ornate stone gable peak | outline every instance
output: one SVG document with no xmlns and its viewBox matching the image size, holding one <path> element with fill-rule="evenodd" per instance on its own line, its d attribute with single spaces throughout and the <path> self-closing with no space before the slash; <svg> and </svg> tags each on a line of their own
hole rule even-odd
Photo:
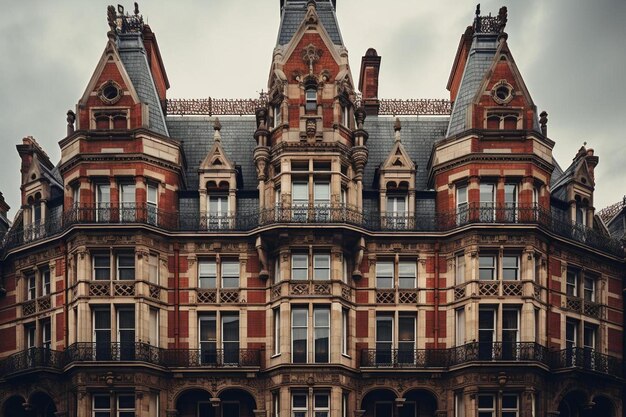
<svg viewBox="0 0 626 417">
<path fill-rule="evenodd" d="M 222 146 L 221 141 L 216 140 L 209 151 L 202 163 L 200 164 L 199 171 L 202 172 L 217 170 L 224 171 L 222 170 L 230 171 L 235 169 L 235 165 L 228 157 Z M 216 129 L 216 133 L 218 132 Z"/>
<path fill-rule="evenodd" d="M 397 140 L 394 145 L 385 161 L 382 166 L 382 170 L 396 170 L 400 169 L 408 171 L 415 171 L 415 165 L 408 154 L 401 141 Z"/>
<path fill-rule="evenodd" d="M 314 64 L 319 61 L 323 53 L 322 49 L 316 47 L 314 44 L 311 43 L 305 47 L 302 51 L 302 58 L 303 62 L 309 66 L 310 74 L 313 74 L 313 70 Z"/>
</svg>

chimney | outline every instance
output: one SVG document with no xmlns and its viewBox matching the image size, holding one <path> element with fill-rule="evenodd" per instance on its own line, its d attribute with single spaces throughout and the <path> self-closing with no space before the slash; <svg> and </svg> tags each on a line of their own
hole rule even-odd
<svg viewBox="0 0 626 417">
<path fill-rule="evenodd" d="M 362 58 L 360 71 L 359 88 L 362 94 L 362 104 L 365 109 L 367 115 L 378 115 L 380 105 L 380 101 L 378 97 L 378 87 L 381 58 L 373 48 L 369 48 L 366 53 Z"/>
</svg>

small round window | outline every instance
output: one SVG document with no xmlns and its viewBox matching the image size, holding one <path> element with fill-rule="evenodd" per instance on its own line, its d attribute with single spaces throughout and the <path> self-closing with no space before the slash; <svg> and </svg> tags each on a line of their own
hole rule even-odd
<svg viewBox="0 0 626 417">
<path fill-rule="evenodd" d="M 500 80 L 492 89 L 491 94 L 493 99 L 499 104 L 505 104 L 511 101 L 513 97 L 513 87 L 504 80 Z"/>
<path fill-rule="evenodd" d="M 113 104 L 117 102 L 122 96 L 122 92 L 121 88 L 118 84 L 113 81 L 109 81 L 101 86 L 99 93 L 99 97 L 104 103 L 109 104 Z"/>
</svg>

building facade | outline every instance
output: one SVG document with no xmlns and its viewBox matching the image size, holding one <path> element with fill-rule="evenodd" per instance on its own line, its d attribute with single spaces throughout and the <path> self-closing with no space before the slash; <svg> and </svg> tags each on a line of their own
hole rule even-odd
<svg viewBox="0 0 626 417">
<path fill-rule="evenodd" d="M 335 14 L 336 0 L 280 0 L 281 23 L 268 79 L 268 93 L 252 101 L 174 100 L 166 98 L 169 82 L 154 33 L 138 13 L 109 6 L 107 45 L 83 95 L 67 117 L 67 136 L 60 141 L 61 160 L 55 165 L 33 137 L 20 143 L 22 205 L 11 226 L 3 214 L 0 225 L 5 230 L 0 268 L 0 409 L 3 416 L 72 417 L 231 417 L 445 417 L 621 416 L 624 408 L 623 330 L 624 248 L 623 205 L 596 215 L 593 200 L 598 160 L 592 149 L 581 148 L 565 170 L 553 159 L 545 111 L 539 114 L 507 44 L 505 7 L 495 17 L 476 15 L 461 37 L 448 82 L 450 100 L 384 100 L 377 96 L 381 58 L 373 48 L 362 57 L 358 85 L 353 77 Z"/>
</svg>

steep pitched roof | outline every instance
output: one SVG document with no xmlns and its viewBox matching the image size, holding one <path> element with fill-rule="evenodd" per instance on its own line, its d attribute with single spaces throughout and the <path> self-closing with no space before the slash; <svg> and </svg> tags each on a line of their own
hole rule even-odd
<svg viewBox="0 0 626 417">
<path fill-rule="evenodd" d="M 284 45 L 288 43 L 300 26 L 306 15 L 307 11 L 307 1 L 297 0 L 287 0 L 283 6 L 281 12 L 281 19 L 277 41 L 277 45 Z M 335 45 L 343 45 L 343 41 L 341 35 L 334 8 L 332 2 L 328 0 L 318 0 L 316 3 L 317 13 L 320 21 Z"/>
<path fill-rule="evenodd" d="M 148 62 L 146 53 L 140 33 L 131 32 L 129 33 L 118 34 L 117 43 L 119 54 L 123 64 L 139 97 L 140 101 L 147 104 L 149 113 L 148 128 L 153 131 L 162 135 L 169 136 L 164 114 L 158 96 L 156 88 Z"/>
<path fill-rule="evenodd" d="M 472 101 L 482 83 L 484 76 L 491 66 L 493 62 L 497 49 L 498 45 L 497 39 L 499 34 L 494 32 L 488 33 L 475 33 L 472 42 L 456 99 L 454 103 L 446 136 L 451 136 L 461 132 L 468 128 L 467 113 L 468 107 L 472 105 Z"/>
</svg>

